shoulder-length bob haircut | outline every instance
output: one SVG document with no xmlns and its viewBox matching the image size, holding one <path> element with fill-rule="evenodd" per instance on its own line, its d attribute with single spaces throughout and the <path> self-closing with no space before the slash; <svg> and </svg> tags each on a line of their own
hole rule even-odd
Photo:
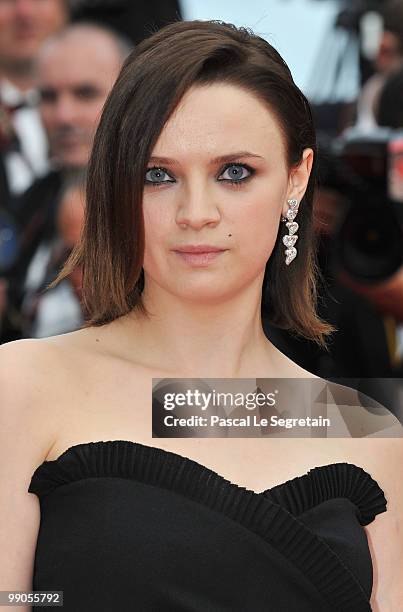
<svg viewBox="0 0 403 612">
<path fill-rule="evenodd" d="M 194 20 L 172 22 L 138 44 L 127 58 L 105 104 L 95 138 L 87 172 L 85 221 L 81 237 L 51 287 L 65 278 L 78 266 L 82 267 L 82 301 L 85 317 L 84 327 L 104 325 L 136 308 L 148 317 L 141 295 L 144 287 L 143 255 L 145 242 L 142 205 L 144 182 L 149 158 L 163 128 L 190 86 L 217 83 L 228 83 L 242 88 L 259 98 L 276 117 L 286 145 L 286 162 L 290 170 L 301 161 L 303 151 L 307 146 L 314 150 L 314 162 L 306 192 L 299 208 L 299 228 L 298 257 L 287 267 L 280 229 L 271 255 L 267 263 L 262 290 L 262 309 L 269 323 L 311 340 L 327 350 L 325 337 L 337 329 L 317 316 L 317 282 L 321 275 L 317 262 L 312 217 L 313 200 L 316 178 L 316 140 L 311 111 L 307 99 L 295 84 L 288 67 L 277 51 L 265 40 L 246 28 L 215 20 L 209 21 Z"/>
</svg>

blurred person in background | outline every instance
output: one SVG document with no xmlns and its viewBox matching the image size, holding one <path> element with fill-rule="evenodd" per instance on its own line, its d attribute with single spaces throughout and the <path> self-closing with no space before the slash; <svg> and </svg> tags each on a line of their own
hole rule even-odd
<svg viewBox="0 0 403 612">
<path fill-rule="evenodd" d="M 41 99 L 40 108 L 43 121 L 49 138 L 51 162 L 56 169 L 81 168 L 86 166 L 91 148 L 100 113 L 107 96 L 117 77 L 123 62 L 132 47 L 119 34 L 102 26 L 86 23 L 72 25 L 45 44 L 39 56 L 38 67 L 38 82 Z"/>
<path fill-rule="evenodd" d="M 268 327 L 267 332 L 273 342 L 300 365 L 325 378 L 352 379 L 360 380 L 362 390 L 394 410 L 402 406 L 402 391 L 384 383 L 385 379 L 403 379 L 403 266 L 375 282 L 365 282 L 345 272 L 336 255 L 340 245 L 344 245 L 345 253 L 352 246 L 347 243 L 357 238 L 354 230 L 359 214 L 364 212 L 369 198 L 373 207 L 375 198 L 379 199 L 376 211 L 376 224 L 379 230 L 378 235 L 373 238 L 381 243 L 380 237 L 388 205 L 386 193 L 369 193 L 371 187 L 345 163 L 345 159 L 333 157 L 328 149 L 320 157 L 321 180 L 314 203 L 314 218 L 315 235 L 318 240 L 318 263 L 327 284 L 319 289 L 318 311 L 321 317 L 339 329 L 329 343 L 330 352 L 321 351 L 310 342 L 291 337 L 280 330 Z M 393 66 L 378 93 L 378 100 L 374 110 L 375 125 L 364 134 L 370 144 L 379 127 L 403 129 L 403 65 L 399 65 L 397 56 L 383 51 L 380 56 L 382 67 L 386 68 L 388 58 Z M 368 158 L 362 157 L 358 172 L 363 171 L 369 181 L 375 169 L 367 152 Z M 350 183 L 343 184 L 347 180 L 367 185 L 368 191 L 356 195 L 348 190 Z M 366 241 L 371 239 L 371 227 L 363 216 L 361 221 L 364 251 Z M 388 210 L 396 210 L 396 220 L 403 229 L 403 199 Z M 350 256 L 351 261 L 360 256 L 359 250 L 354 243 Z M 403 194 L 403 163 L 401 162 L 398 174 Z M 379 248 L 378 257 L 387 257 L 386 249 Z M 384 40 L 397 40 L 394 34 Z M 340 231 L 343 226 L 348 231 Z M 366 256 L 363 252 L 363 262 Z"/>
<path fill-rule="evenodd" d="M 403 376 L 403 264 L 393 274 L 389 275 L 380 282 L 373 284 L 364 284 L 356 281 L 348 275 L 344 274 L 342 278 L 343 284 L 355 292 L 357 299 L 364 298 L 384 325 L 387 341 L 389 348 L 392 375 Z M 377 95 L 374 111 L 375 126 L 395 130 L 403 130 L 403 64 L 397 57 L 402 57 L 403 49 L 398 43 L 398 37 L 390 32 L 386 32 L 391 50 L 383 56 L 383 65 L 394 66 L 386 74 L 384 82 Z M 402 154 L 395 163 L 389 146 L 386 165 L 387 173 L 386 182 L 388 193 L 392 206 L 389 212 L 395 211 L 395 223 L 403 229 L 403 175 Z M 393 2 L 389 8 L 393 7 L 394 11 L 389 13 L 390 22 L 384 22 L 393 26 L 392 15 L 396 18 L 400 15 L 401 19 L 394 26 L 396 32 L 401 31 L 401 40 L 403 45 L 403 2 Z M 341 209 L 338 203 L 332 210 Z M 389 140 L 394 136 L 393 132 L 388 136 Z M 382 209 L 379 214 L 385 214 Z M 373 332 L 374 326 L 369 327 Z"/>
<path fill-rule="evenodd" d="M 38 103 L 38 94 L 36 90 L 35 61 L 43 41 L 67 24 L 68 16 L 67 0 L 0 0 L 0 200 L 5 207 L 10 197 L 25 191 L 37 176 L 43 175 L 47 168 L 47 147 L 46 136 L 42 126 L 37 107 Z"/>
<path fill-rule="evenodd" d="M 57 233 L 50 244 L 41 245 L 38 250 L 28 270 L 24 291 L 24 301 L 21 308 L 24 321 L 24 336 L 37 338 L 69 332 L 78 329 L 84 321 L 80 300 L 81 292 L 82 273 L 81 268 L 77 268 L 58 286 L 46 292 L 46 287 L 56 276 L 72 249 L 79 240 L 84 221 L 85 193 L 85 174 L 79 175 L 65 187 L 58 209 L 56 222 Z M 38 267 L 45 270 L 38 278 L 36 272 Z M 42 261 L 38 266 L 34 259 Z"/>
<path fill-rule="evenodd" d="M 334 255 L 340 243 L 346 244 L 348 233 L 340 234 L 340 229 L 358 204 L 365 202 L 365 193 L 353 203 L 354 197 L 347 184 L 343 184 L 346 179 L 359 182 L 360 178 L 343 165 L 331 153 L 330 139 L 324 138 L 322 149 L 319 153 L 320 183 L 314 204 L 315 235 L 318 239 L 318 262 L 327 285 L 320 287 L 318 309 L 321 317 L 337 327 L 338 331 L 331 340 L 329 353 L 319 350 L 311 343 L 285 336 L 280 330 L 278 334 L 278 345 L 302 366 L 326 378 L 339 377 L 375 379 L 388 378 L 399 378 L 403 376 L 403 269 L 391 277 L 372 285 L 354 281 L 341 271 Z M 403 61 L 403 0 L 389 0 L 382 5 L 383 29 L 374 67 L 377 72 L 366 81 L 358 101 L 356 127 L 370 139 L 380 125 L 394 128 L 403 127 L 403 79 L 402 75 Z M 369 161 L 362 164 L 361 170 L 370 178 L 372 170 Z M 371 389 L 372 395 L 382 402 L 383 398 Z"/>
<path fill-rule="evenodd" d="M 350 286 L 368 299 L 379 312 L 383 313 L 390 329 L 391 342 L 395 349 L 395 363 L 400 365 L 400 372 L 403 377 L 402 363 L 403 359 L 403 265 L 390 277 L 373 287 L 360 287 L 350 282 Z M 376 123 L 379 127 L 395 130 L 403 130 L 403 64 L 400 63 L 394 70 L 390 71 L 378 95 L 374 115 Z M 397 217 L 403 232 L 403 173 L 402 154 L 395 164 L 390 156 L 388 161 L 389 183 L 389 195 L 394 201 L 394 206 L 397 213 Z M 400 28 L 401 26 L 403 40 L 403 8 L 402 8 Z"/>
<path fill-rule="evenodd" d="M 365 83 L 361 90 L 357 103 L 356 127 L 364 131 L 370 131 L 377 126 L 376 116 L 379 94 L 389 75 L 403 64 L 403 0 L 390 0 L 385 3 L 381 10 L 383 21 L 383 32 L 380 41 L 378 52 L 374 64 L 375 72 Z"/>
<path fill-rule="evenodd" d="M 110 90 L 131 47 L 124 37 L 103 26 L 87 23 L 78 23 L 69 26 L 46 42 L 40 51 L 37 64 L 38 89 L 40 93 L 40 112 L 47 133 L 50 150 L 50 168 L 48 173 L 35 181 L 16 203 L 15 215 L 19 228 L 20 241 L 18 258 L 8 273 L 8 306 L 4 317 L 1 342 L 21 338 L 23 321 L 20 315 L 24 281 L 30 262 L 41 243 L 51 241 L 55 234 L 55 222 L 60 196 L 64 182 L 86 167 L 89 157 L 95 132 L 103 105 Z"/>
<path fill-rule="evenodd" d="M 317 243 L 318 263 L 325 282 L 318 284 L 318 298 L 317 309 L 323 319 L 338 329 L 329 341 L 329 351 L 325 351 L 307 339 L 299 338 L 269 324 L 263 312 L 263 324 L 267 336 L 279 349 L 305 369 L 309 369 L 319 376 L 341 383 L 363 392 L 386 406 L 396 415 L 402 415 L 403 388 L 399 381 L 403 379 L 403 333 L 402 320 L 397 317 L 397 309 L 403 310 L 403 269 L 391 278 L 372 286 L 356 282 L 345 276 L 334 255 L 342 241 L 345 245 L 346 235 L 339 235 L 340 227 L 348 217 L 348 211 L 352 209 L 345 195 L 337 190 L 321 187 L 317 191 L 314 203 L 313 218 Z"/>
<path fill-rule="evenodd" d="M 320 299 L 318 309 L 321 317 L 337 327 L 339 331 L 332 338 L 329 355 L 305 343 L 287 340 L 290 347 L 288 354 L 298 351 L 298 363 L 304 367 L 311 366 L 317 374 L 327 378 L 335 377 L 364 378 L 367 388 L 363 390 L 385 404 L 397 409 L 402 405 L 403 392 L 384 385 L 383 380 L 388 378 L 403 379 L 403 266 L 397 264 L 394 270 L 376 281 L 366 282 L 342 267 L 334 255 L 339 244 L 356 240 L 355 229 L 358 217 L 369 210 L 369 203 L 375 219 L 375 227 L 361 217 L 363 262 L 366 256 L 365 249 L 371 239 L 379 245 L 372 263 L 380 269 L 378 258 L 386 258 L 394 251 L 382 242 L 386 218 L 390 218 L 403 232 L 403 157 L 395 164 L 389 154 L 385 164 L 386 176 L 380 175 L 388 192 L 378 189 L 370 194 L 371 182 L 384 162 L 382 157 L 372 157 L 379 128 L 403 129 L 403 66 L 398 60 L 399 51 L 395 48 L 395 53 L 382 51 L 380 66 L 393 65 L 377 95 L 377 102 L 374 108 L 374 126 L 366 132 L 363 141 L 368 143 L 368 149 L 356 147 L 356 156 L 363 155 L 359 166 L 344 165 L 347 159 L 321 159 L 322 182 L 315 201 L 314 216 L 316 234 L 319 238 L 319 264 L 328 284 Z M 355 196 L 343 182 L 347 179 L 361 181 L 368 191 Z M 401 197 L 394 197 L 390 190 L 391 170 L 393 170 L 394 189 Z M 350 253 L 351 260 L 360 255 L 354 246 Z M 390 243 L 400 239 L 391 233 L 387 233 Z M 387 34 L 385 40 L 397 42 L 396 36 Z M 350 149 L 350 161 L 357 161 Z M 396 28 L 401 27 L 403 41 L 403 20 Z M 361 170 L 367 180 L 362 179 Z"/>
</svg>

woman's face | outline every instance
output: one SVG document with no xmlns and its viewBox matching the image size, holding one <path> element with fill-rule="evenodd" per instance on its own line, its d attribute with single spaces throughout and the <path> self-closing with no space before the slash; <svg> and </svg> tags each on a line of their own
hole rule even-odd
<svg viewBox="0 0 403 612">
<path fill-rule="evenodd" d="M 145 251 L 144 255 L 145 291 L 157 289 L 196 303 L 226 300 L 253 286 L 261 288 L 265 267 L 274 247 L 281 217 L 288 209 L 287 198 L 295 198 L 300 201 L 305 191 L 312 162 L 312 149 L 306 149 L 300 167 L 291 174 L 286 165 L 285 143 L 275 118 L 263 103 L 251 93 L 229 84 L 214 84 L 207 86 L 195 86 L 188 91 L 164 128 L 153 150 L 146 172 L 143 203 L 145 230 Z M 188 245 L 210 245 L 224 250 L 215 255 L 181 255 L 175 250 Z"/>
</svg>

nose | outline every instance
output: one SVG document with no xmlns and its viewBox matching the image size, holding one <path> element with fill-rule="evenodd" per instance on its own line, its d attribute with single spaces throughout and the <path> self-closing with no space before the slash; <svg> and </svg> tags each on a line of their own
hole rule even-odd
<svg viewBox="0 0 403 612">
<path fill-rule="evenodd" d="M 68 125 L 73 124 L 76 116 L 76 110 L 74 102 L 68 94 L 59 95 L 54 105 L 54 118 L 55 122 L 59 125 Z"/>
<path fill-rule="evenodd" d="M 220 210 L 209 189 L 199 181 L 184 191 L 176 216 L 176 221 L 178 225 L 187 225 L 197 230 L 206 225 L 219 223 L 221 218 Z"/>
</svg>

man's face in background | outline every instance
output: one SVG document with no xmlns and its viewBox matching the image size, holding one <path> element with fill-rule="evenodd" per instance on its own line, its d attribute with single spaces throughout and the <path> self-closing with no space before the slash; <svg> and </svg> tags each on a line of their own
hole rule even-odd
<svg viewBox="0 0 403 612">
<path fill-rule="evenodd" d="M 40 109 L 43 122 L 47 132 L 50 148 L 50 157 L 59 167 L 83 167 L 87 165 L 96 129 L 105 100 L 117 77 L 121 66 L 122 58 L 112 38 L 107 34 L 89 29 L 81 28 L 67 33 L 60 39 L 49 41 L 40 54 L 38 66 L 38 86 L 41 96 Z"/>
<path fill-rule="evenodd" d="M 8 66 L 18 67 L 32 61 L 45 39 L 58 30 L 66 23 L 68 16 L 66 6 L 68 0 L 0 0 L 0 64 Z"/>
<path fill-rule="evenodd" d="M 399 39 L 394 33 L 385 30 L 381 38 L 377 56 L 375 62 L 376 69 L 380 72 L 387 74 L 399 66 L 403 61 L 403 54 Z"/>
</svg>

